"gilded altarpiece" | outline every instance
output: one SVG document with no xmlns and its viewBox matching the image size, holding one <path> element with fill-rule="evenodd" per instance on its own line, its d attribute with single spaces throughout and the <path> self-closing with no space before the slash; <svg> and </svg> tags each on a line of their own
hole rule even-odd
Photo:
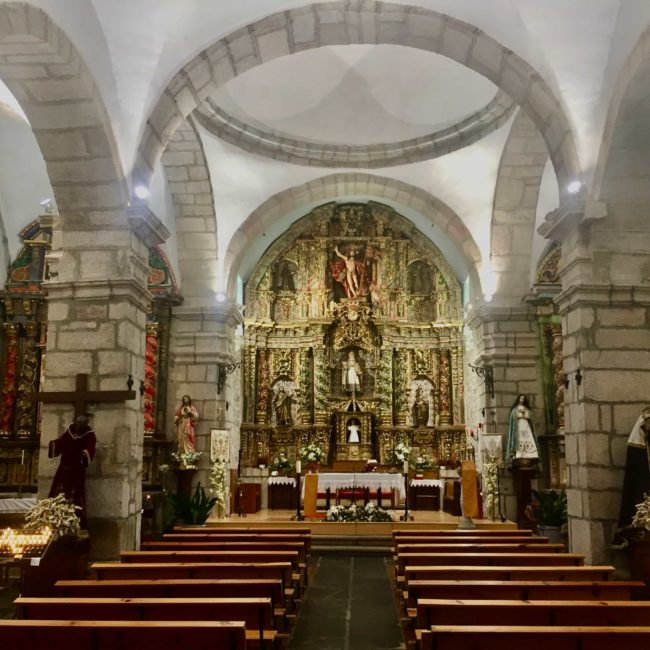
<svg viewBox="0 0 650 650">
<path fill-rule="evenodd" d="M 415 455 L 424 453 L 437 460 L 467 457 L 463 408 L 462 288 L 438 248 L 406 219 L 389 207 L 378 203 L 356 204 L 328 204 L 317 207 L 297 222 L 268 248 L 248 279 L 245 292 L 244 363 L 244 416 L 241 428 L 242 466 L 255 466 L 269 463 L 282 452 L 294 461 L 307 443 L 315 443 L 324 450 L 327 465 L 371 458 L 390 465 L 395 444 L 406 441 Z"/>
</svg>

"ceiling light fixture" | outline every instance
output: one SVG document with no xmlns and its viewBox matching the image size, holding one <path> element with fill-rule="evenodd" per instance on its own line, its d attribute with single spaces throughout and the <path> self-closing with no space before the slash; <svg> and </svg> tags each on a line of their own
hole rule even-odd
<svg viewBox="0 0 650 650">
<path fill-rule="evenodd" d="M 147 186 L 141 185 L 137 185 L 134 189 L 134 193 L 135 197 L 141 200 L 147 199 L 150 195 L 150 192 Z"/>
<path fill-rule="evenodd" d="M 582 183 L 579 180 L 575 180 L 568 184 L 567 189 L 568 193 L 571 194 L 576 194 L 580 191 L 582 187 Z"/>
</svg>

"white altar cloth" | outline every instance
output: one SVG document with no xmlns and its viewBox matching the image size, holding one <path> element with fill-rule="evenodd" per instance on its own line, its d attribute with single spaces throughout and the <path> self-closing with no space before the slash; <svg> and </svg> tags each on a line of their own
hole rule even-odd
<svg viewBox="0 0 650 650">
<path fill-rule="evenodd" d="M 295 477 L 279 476 L 270 476 L 268 480 L 268 486 L 275 485 L 288 485 L 295 486 Z"/>
<path fill-rule="evenodd" d="M 397 490 L 401 498 L 405 498 L 405 492 L 404 477 L 400 474 L 366 472 L 364 473 L 318 473 L 318 492 L 324 492 L 329 488 L 333 497 L 336 493 L 336 489 L 368 488 L 375 493 L 380 488 L 385 495 L 390 494 L 393 489 Z M 301 483 L 301 492 L 304 497 L 304 479 Z"/>
<path fill-rule="evenodd" d="M 32 497 L 28 497 L 26 498 L 0 498 L 0 512 L 11 513 L 20 513 L 28 511 L 37 504 L 37 499 Z"/>
</svg>

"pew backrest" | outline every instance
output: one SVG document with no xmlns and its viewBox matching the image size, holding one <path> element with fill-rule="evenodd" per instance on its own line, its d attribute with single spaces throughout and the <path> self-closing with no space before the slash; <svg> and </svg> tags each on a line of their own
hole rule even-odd
<svg viewBox="0 0 650 650">
<path fill-rule="evenodd" d="M 136 648 L 154 648 L 158 650 L 186 650 L 190 648 L 204 648 L 208 650 L 245 650 L 246 639 L 244 622 L 200 621 L 100 621 L 60 620 L 0 620 L 0 636 L 3 648 L 29 649 L 42 647 L 48 650 L 129 650 Z"/>
<path fill-rule="evenodd" d="M 594 565 L 586 566 L 472 566 L 459 565 L 453 566 L 425 566 L 407 565 L 404 572 L 407 586 L 411 580 L 429 579 L 448 580 L 519 580 L 527 581 L 534 580 L 554 581 L 567 580 L 579 580 L 596 581 L 607 580 L 613 571 L 615 567 Z"/>
</svg>

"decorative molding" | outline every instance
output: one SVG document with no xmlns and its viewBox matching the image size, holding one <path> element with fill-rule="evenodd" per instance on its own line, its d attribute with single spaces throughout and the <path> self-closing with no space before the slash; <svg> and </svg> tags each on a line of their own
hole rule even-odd
<svg viewBox="0 0 650 650">
<path fill-rule="evenodd" d="M 135 204 L 127 209 L 128 220 L 132 231 L 150 248 L 161 245 L 170 237 L 171 233 L 157 216 L 151 211 L 149 207 L 143 204 Z"/>
</svg>

